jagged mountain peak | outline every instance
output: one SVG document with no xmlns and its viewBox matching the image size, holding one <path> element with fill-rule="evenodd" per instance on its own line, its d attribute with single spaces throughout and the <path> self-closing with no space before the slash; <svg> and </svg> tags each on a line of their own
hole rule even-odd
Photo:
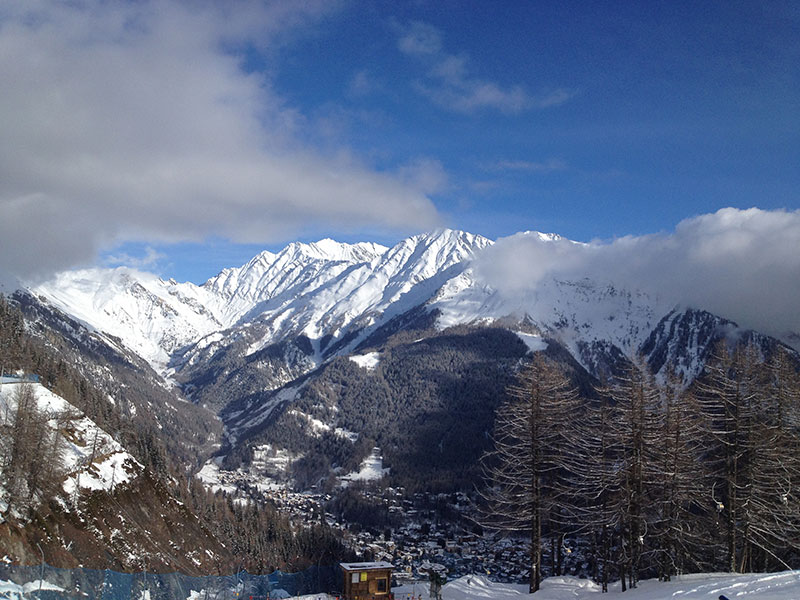
<svg viewBox="0 0 800 600">
<path fill-rule="evenodd" d="M 371 261 L 385 252 L 387 248 L 378 244 L 366 242 L 352 244 L 341 243 L 328 238 L 309 243 L 292 242 L 275 254 L 265 250 L 240 267 L 227 268 L 206 282 L 203 287 L 213 293 L 222 297 L 230 304 L 228 313 L 232 321 L 249 311 L 256 304 L 272 297 L 286 289 L 286 283 L 292 279 L 285 276 L 287 272 L 303 270 L 311 263 L 343 263 L 354 264 Z M 310 271 L 319 271 L 322 267 L 318 266 Z"/>
<path fill-rule="evenodd" d="M 277 253 L 263 251 L 240 267 L 227 268 L 201 286 L 162 279 L 155 275 L 123 267 L 112 269 L 88 269 L 61 273 L 48 282 L 31 287 L 34 292 L 93 328 L 116 336 L 160 371 L 165 370 L 173 352 L 208 335 L 254 319 L 271 322 L 264 344 L 285 333 L 305 331 L 318 337 L 338 333 L 355 321 L 369 321 L 419 283 L 468 258 L 491 242 L 480 236 L 446 229 L 409 238 L 390 248 L 372 242 L 344 243 L 325 238 L 313 243 L 292 242 Z M 413 301 L 424 302 L 427 298 L 423 295 Z"/>
<path fill-rule="evenodd" d="M 491 240 L 478 234 L 474 234 L 460 230 L 455 230 L 447 228 L 442 228 L 429 232 L 412 236 L 400 242 L 398 245 L 405 245 L 417 247 L 422 246 L 427 248 L 434 247 L 446 248 L 463 251 L 469 253 L 492 244 Z"/>
<path fill-rule="evenodd" d="M 367 262 L 386 252 L 387 248 L 379 244 L 368 242 L 361 242 L 352 244 L 339 242 L 329 238 L 325 238 L 316 242 L 307 243 L 297 242 L 291 243 L 278 253 L 278 257 L 285 257 L 295 260 L 301 258 L 324 260 L 356 262 Z"/>
<path fill-rule="evenodd" d="M 471 259 L 481 250 L 491 245 L 492 241 L 482 236 L 461 231 L 448 229 L 441 229 L 430 233 L 416 235 L 405 239 L 394 246 L 380 258 L 379 269 L 394 270 L 405 275 L 408 280 L 414 283 L 433 276 L 437 272 L 448 268 L 458 263 Z"/>
<path fill-rule="evenodd" d="M 527 230 L 521 233 L 521 235 L 531 237 L 537 238 L 541 241 L 550 242 L 566 240 L 563 236 L 555 233 L 548 233 L 531 230 Z"/>
<path fill-rule="evenodd" d="M 241 322 L 257 320 L 266 328 L 259 342 L 249 347 L 252 352 L 289 334 L 301 334 L 312 340 L 340 340 L 356 329 L 366 327 L 425 302 L 444 281 L 442 274 L 452 267 L 463 263 L 492 242 L 481 236 L 453 230 L 440 230 L 435 232 L 409 237 L 388 249 L 376 244 L 345 245 L 323 240 L 314 247 L 298 244 L 288 246 L 286 255 L 279 255 L 272 267 L 281 267 L 270 281 L 263 280 L 259 285 L 260 290 L 273 290 L 243 316 Z M 309 261 L 303 258 L 321 247 L 330 254 L 332 249 L 345 249 L 348 257 L 360 257 L 352 251 L 357 249 L 363 258 L 374 257 L 365 262 L 331 261 Z M 303 252 L 299 260 L 289 252 Z"/>
</svg>

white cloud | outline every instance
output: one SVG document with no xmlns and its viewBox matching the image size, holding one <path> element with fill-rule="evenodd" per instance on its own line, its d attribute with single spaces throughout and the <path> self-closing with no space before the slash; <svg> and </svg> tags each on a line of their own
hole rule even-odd
<svg viewBox="0 0 800 600">
<path fill-rule="evenodd" d="M 398 48 L 403 52 L 410 55 L 428 55 L 437 54 L 441 51 L 442 45 L 441 34 L 439 30 L 433 26 L 423 22 L 414 21 L 402 32 L 398 41 Z"/>
<path fill-rule="evenodd" d="M 289 239 L 322 222 L 328 230 L 348 231 L 370 225 L 407 230 L 431 227 L 439 222 L 436 210 L 423 191 L 395 174 L 377 172 L 342 153 L 333 158 L 302 146 L 293 126 L 304 117 L 271 90 L 268 74 L 244 72 L 232 48 L 252 45 L 267 51 L 293 30 L 327 11 L 331 2 L 276 2 L 197 3 L 162 0 L 70 3 L 28 0 L 6 3 L 0 15 L 0 140 L 0 229 L 4 268 L 29 278 L 93 259 L 99 250 L 124 240 L 195 241 L 214 235 L 240 242 L 264 243 Z"/>
<path fill-rule="evenodd" d="M 566 170 L 567 166 L 566 162 L 560 159 L 552 158 L 542 162 L 519 160 L 508 160 L 500 161 L 487 167 L 489 170 L 516 171 L 523 171 L 539 173 L 545 173 Z"/>
<path fill-rule="evenodd" d="M 425 158 L 421 158 L 401 167 L 398 171 L 398 176 L 404 181 L 415 188 L 420 189 L 430 194 L 440 192 L 446 188 L 448 184 L 448 176 L 441 162 L 435 159 Z"/>
<path fill-rule="evenodd" d="M 515 114 L 531 109 L 543 109 L 564 103 L 575 95 L 574 91 L 560 88 L 533 95 L 520 85 L 502 86 L 496 82 L 471 75 L 468 68 L 468 58 L 464 55 L 455 55 L 442 52 L 442 36 L 439 30 L 427 23 L 413 22 L 407 27 L 396 26 L 401 31 L 397 47 L 406 54 L 433 63 L 425 80 L 416 83 L 416 90 L 441 107 L 459 112 L 470 113 L 483 109 L 495 109 L 505 113 Z"/>
<path fill-rule="evenodd" d="M 151 268 L 167 257 L 153 248 L 149 246 L 144 249 L 144 256 L 135 256 L 125 253 L 112 254 L 105 257 L 103 261 L 106 265 L 113 267 L 118 266 L 124 266 L 136 269 L 142 269 Z"/>
<path fill-rule="evenodd" d="M 565 240 L 546 242 L 536 236 L 520 234 L 500 240 L 482 256 L 476 266 L 486 280 L 503 294 L 516 298 L 530 294 L 545 276 L 572 279 L 586 277 L 654 294 L 667 302 L 703 309 L 735 321 L 744 326 L 780 336 L 793 332 L 800 332 L 800 312 L 796 309 L 800 294 L 800 211 L 725 208 L 713 213 L 687 219 L 678 224 L 674 232 L 641 236 L 629 236 L 611 241 L 579 244 Z"/>
<path fill-rule="evenodd" d="M 348 87 L 348 93 L 352 96 L 358 97 L 370 94 L 375 88 L 371 78 L 365 70 L 359 70 L 353 76 Z"/>
</svg>

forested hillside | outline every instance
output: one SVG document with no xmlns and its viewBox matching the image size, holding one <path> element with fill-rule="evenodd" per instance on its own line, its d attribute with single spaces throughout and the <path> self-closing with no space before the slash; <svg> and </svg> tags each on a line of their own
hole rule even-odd
<svg viewBox="0 0 800 600">
<path fill-rule="evenodd" d="M 354 471 L 375 445 L 381 449 L 385 467 L 390 469 L 387 484 L 402 486 L 409 490 L 450 491 L 457 489 L 472 490 L 479 471 L 478 462 L 481 455 L 491 444 L 490 436 L 496 407 L 507 398 L 507 390 L 529 349 L 518 335 L 502 328 L 457 326 L 440 332 L 430 329 L 406 329 L 385 337 L 381 346 L 362 345 L 356 357 L 336 359 L 293 386 L 292 398 L 274 409 L 266 425 L 259 425 L 243 436 L 227 458 L 226 465 L 233 468 L 251 460 L 254 448 L 270 443 L 305 457 L 296 461 L 288 473 L 275 473 L 302 489 L 319 484 L 332 475 Z M 258 410 L 270 403 L 269 396 L 246 413 L 235 403 L 231 408 L 238 422 L 257 421 Z M 584 388 L 589 377 L 573 360 L 565 363 Z M 554 343 L 548 352 L 566 361 L 569 356 Z M 358 356 L 370 355 L 375 365 L 359 366 Z M 280 398 L 284 392 L 280 390 L 272 396 Z"/>
<path fill-rule="evenodd" d="M 70 410 L 55 414 L 39 410 L 31 383 L 6 383 L 11 408 L 2 414 L 0 445 L 0 551 L 11 560 L 29 564 L 41 561 L 40 546 L 50 565 L 123 570 L 180 571 L 187 573 L 229 573 L 242 566 L 255 573 L 335 561 L 352 556 L 323 524 L 299 530 L 274 508 L 264 504 L 244 505 L 204 489 L 192 476 L 194 464 L 209 451 L 220 425 L 208 412 L 179 398 L 152 373 L 147 365 L 85 330 L 81 325 L 36 303 L 33 298 L 17 295 L 10 301 L 0 295 L 0 362 L 5 373 L 36 374 L 44 388 L 69 403 Z M 102 489 L 63 486 L 67 476 L 85 483 L 95 474 L 101 458 L 96 435 L 101 434 L 120 443 L 138 462 L 129 479 L 116 472 Z M 84 462 L 67 470 L 62 458 L 69 442 L 87 444 L 91 451 Z M 75 438 L 78 418 L 92 423 L 95 441 Z"/>
</svg>

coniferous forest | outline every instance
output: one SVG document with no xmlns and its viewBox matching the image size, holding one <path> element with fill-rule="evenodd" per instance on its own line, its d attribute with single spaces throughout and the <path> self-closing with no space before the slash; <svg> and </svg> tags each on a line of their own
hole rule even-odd
<svg viewBox="0 0 800 600">
<path fill-rule="evenodd" d="M 729 346 L 720 341 L 702 377 L 687 389 L 675 373 L 656 382 L 645 364 L 632 360 L 623 374 L 598 388 L 595 399 L 584 400 L 558 365 L 539 353 L 520 375 L 507 401 L 499 408 L 494 435 L 495 447 L 482 458 L 488 486 L 483 493 L 484 524 L 494 528 L 531 533 L 530 591 L 536 591 L 543 576 L 557 574 L 565 539 L 580 540 L 593 578 L 607 591 L 609 581 L 621 580 L 623 590 L 644 578 L 669 579 L 679 573 L 712 571 L 749 572 L 780 570 L 800 567 L 800 420 L 800 378 L 788 352 L 780 347 L 766 358 L 754 345 Z M 542 564 L 543 548 L 553 548 L 551 564 Z"/>
</svg>

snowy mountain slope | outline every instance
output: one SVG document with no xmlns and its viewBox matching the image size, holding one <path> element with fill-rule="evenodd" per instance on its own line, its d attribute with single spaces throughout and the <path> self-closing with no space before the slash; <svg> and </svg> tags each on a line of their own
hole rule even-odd
<svg viewBox="0 0 800 600">
<path fill-rule="evenodd" d="M 306 244 L 292 243 L 278 253 L 263 252 L 240 268 L 226 269 L 201 286 L 218 300 L 226 325 L 231 325 L 261 305 L 264 310 L 273 310 L 285 304 L 287 298 L 308 294 L 336 277 L 344 270 L 351 266 L 369 262 L 386 252 L 387 248 L 374 243 L 345 244 L 326 239 L 315 243 Z"/>
<path fill-rule="evenodd" d="M 143 472 L 143 466 L 107 433 L 65 400 L 38 383 L 24 383 L 14 382 L 10 379 L 3 379 L 0 383 L 0 415 L 11 415 L 15 414 L 17 393 L 20 385 L 30 385 L 39 410 L 48 416 L 47 426 L 52 430 L 63 426 L 64 443 L 57 456 L 66 475 L 62 489 L 69 495 L 75 494 L 77 488 L 84 490 L 111 490 L 116 485 L 126 483 Z M 65 414 L 71 415 L 67 421 L 58 417 Z"/>
<path fill-rule="evenodd" d="M 27 336 L 26 345 L 33 349 L 33 359 L 19 366 L 40 375 L 50 385 L 57 384 L 70 395 L 65 397 L 93 415 L 100 413 L 106 416 L 115 415 L 125 420 L 130 431 L 157 431 L 170 455 L 190 460 L 213 451 L 221 433 L 221 425 L 214 414 L 185 400 L 178 389 L 164 381 L 143 358 L 125 347 L 119 339 L 96 331 L 90 331 L 76 320 L 49 304 L 26 292 L 17 292 L 9 299 L 22 315 Z M 88 385 L 81 386 L 76 382 L 85 379 Z"/>
<path fill-rule="evenodd" d="M 119 338 L 129 348 L 144 358 L 159 371 L 163 371 L 172 352 L 206 334 L 223 327 L 216 298 L 205 290 L 190 283 L 181 284 L 161 279 L 154 275 L 125 268 L 110 269 L 93 269 L 64 272 L 49 281 L 33 287 L 32 291 L 93 329 Z"/>
<path fill-rule="evenodd" d="M 473 254 L 491 243 L 488 239 L 467 233 L 445 230 L 412 237 L 389 249 L 373 243 L 341 244 L 328 239 L 310 244 L 292 243 L 277 254 L 263 252 L 240 268 L 227 269 L 201 286 L 161 279 L 153 275 L 125 268 L 81 270 L 61 273 L 48 282 L 32 286 L 32 291 L 96 330 L 115 336 L 163 373 L 172 355 L 184 346 L 198 342 L 200 350 L 221 340 L 219 333 L 236 326 L 250 330 L 251 353 L 290 334 L 304 335 L 318 342 L 325 336 L 337 337 L 352 324 L 367 325 L 389 308 L 396 314 L 427 299 L 424 294 L 413 298 L 407 294 L 417 285 L 470 258 Z"/>
<path fill-rule="evenodd" d="M 675 309 L 666 314 L 652 331 L 642 345 L 641 350 L 644 355 L 648 356 L 651 367 L 657 372 L 665 365 L 671 365 L 684 381 L 690 381 L 699 375 L 716 339 L 721 335 L 737 332 L 737 324 L 706 312 L 692 309 L 681 310 Z"/>
<path fill-rule="evenodd" d="M 251 315 L 258 314 L 257 321 L 263 328 L 262 337 L 251 346 L 250 351 L 254 351 L 287 335 L 303 335 L 319 344 L 314 348 L 320 352 L 333 340 L 341 339 L 347 331 L 371 326 L 381 318 L 388 319 L 426 301 L 443 282 L 436 279 L 450 268 L 461 265 L 478 251 L 491 243 L 488 239 L 462 232 L 446 230 L 440 232 L 410 237 L 370 261 L 341 269 L 332 277 L 317 278 L 312 286 L 300 289 L 296 286 L 272 297 L 269 302 L 258 305 Z M 431 282 L 431 286 L 421 286 L 426 282 Z"/>
<path fill-rule="evenodd" d="M 22 462 L 2 465 L 0 476 L 0 522 L 3 532 L 0 538 L 0 554 L 7 563 L 38 564 L 44 555 L 49 564 L 65 567 L 109 568 L 125 571 L 148 569 L 200 573 L 234 563 L 231 553 L 209 530 L 208 526 L 175 497 L 163 480 L 158 480 L 151 469 L 138 461 L 110 434 L 65 399 L 37 383 L 19 383 L 5 377 L 0 383 L 0 418 L 2 422 L 4 451 L 13 438 L 31 441 L 21 452 Z M 11 438 L 19 423 L 17 405 L 29 392 L 39 412 L 22 412 L 23 430 L 37 434 Z M 116 405 L 120 398 L 108 398 Z"/>
<path fill-rule="evenodd" d="M 429 303 L 429 307 L 440 312 L 438 323 L 442 327 L 463 323 L 491 322 L 499 319 L 519 323 L 532 333 L 559 340 L 589 372 L 597 375 L 605 370 L 612 354 L 618 353 L 622 356 L 630 356 L 636 352 L 663 315 L 671 308 L 645 294 L 616 288 L 613 284 L 588 280 L 568 281 L 551 278 L 541 280 L 533 289 L 522 288 L 515 293 L 501 292 L 485 284 L 472 269 L 467 269 L 459 276 L 450 280 Z"/>
</svg>

